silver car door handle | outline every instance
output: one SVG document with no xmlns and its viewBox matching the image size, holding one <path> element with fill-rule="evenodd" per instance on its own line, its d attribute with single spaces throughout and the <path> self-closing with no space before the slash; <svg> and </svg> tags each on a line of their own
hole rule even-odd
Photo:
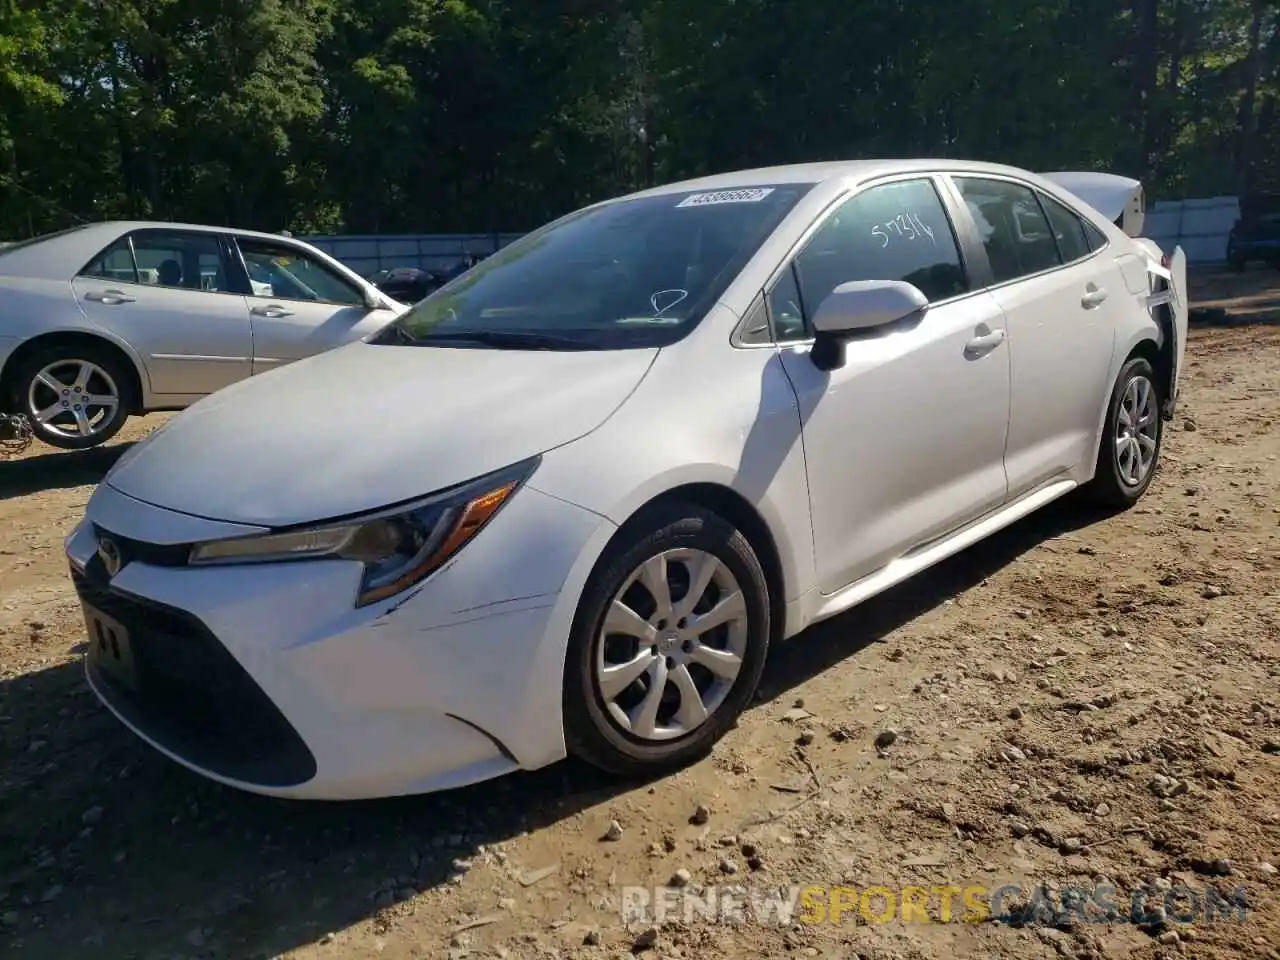
<svg viewBox="0 0 1280 960">
<path fill-rule="evenodd" d="M 253 314 L 270 318 L 280 318 L 292 316 L 292 312 L 278 305 L 272 304 L 271 305 L 257 306 L 250 309 Z"/>
<path fill-rule="evenodd" d="M 106 290 L 104 291 L 92 291 L 88 292 L 83 296 L 86 300 L 102 303 L 108 305 L 112 305 L 135 302 L 135 298 L 129 296 L 122 291 L 114 290 Z"/>
<path fill-rule="evenodd" d="M 1087 288 L 1087 292 L 1081 297 L 1081 303 L 1084 308 L 1090 309 L 1099 305 L 1106 300 L 1108 294 L 1106 290 L 1102 288 L 1092 288 Z"/>
<path fill-rule="evenodd" d="M 1006 330 L 998 329 L 988 333 L 976 336 L 966 343 L 964 354 L 967 359 L 977 359 L 989 353 L 1001 344 L 1006 336 Z"/>
</svg>

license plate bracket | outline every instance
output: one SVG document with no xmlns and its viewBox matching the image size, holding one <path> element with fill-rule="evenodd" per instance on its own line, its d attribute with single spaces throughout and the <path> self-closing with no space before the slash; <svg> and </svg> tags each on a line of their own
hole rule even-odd
<svg viewBox="0 0 1280 960">
<path fill-rule="evenodd" d="M 137 666 L 128 629 L 118 621 L 92 606 L 84 602 L 83 609 L 88 636 L 88 649 L 86 655 L 90 665 L 111 680 L 130 690 L 137 690 Z"/>
</svg>

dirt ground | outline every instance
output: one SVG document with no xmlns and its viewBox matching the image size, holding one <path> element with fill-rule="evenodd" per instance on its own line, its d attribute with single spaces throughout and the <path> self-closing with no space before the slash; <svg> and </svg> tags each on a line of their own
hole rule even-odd
<svg viewBox="0 0 1280 960">
<path fill-rule="evenodd" d="M 274 802 L 206 783 L 142 745 L 97 704 L 81 678 L 82 625 L 60 545 L 121 445 L 155 427 L 158 417 L 136 422 L 110 448 L 78 455 L 39 448 L 0 466 L 0 955 L 35 958 L 410 957 L 895 958 L 1280 957 L 1280 403 L 1280 322 L 1280 274 L 1196 275 L 1192 295 L 1235 319 L 1195 330 L 1187 350 L 1189 378 L 1152 492 L 1133 512 L 1102 518 L 1065 501 L 775 651 L 760 699 L 709 759 L 678 775 L 648 784 L 611 782 L 571 763 L 443 795 L 347 805 Z M 674 885 L 664 922 L 621 913 L 640 888 Z M 1110 923 L 1100 908 L 1054 914 L 1080 888 L 1121 911 Z M 786 924 L 765 897 L 815 885 Z M 990 919 L 963 916 L 967 900 L 1009 885 Z M 939 921 L 953 886 L 949 924 L 901 916 L 904 887 Z M 748 905 L 743 922 L 699 912 L 713 896 Z"/>
</svg>

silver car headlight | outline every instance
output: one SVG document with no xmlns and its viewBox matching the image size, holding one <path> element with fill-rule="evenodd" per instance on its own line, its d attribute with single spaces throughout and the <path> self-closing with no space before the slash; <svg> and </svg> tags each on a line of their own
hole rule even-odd
<svg viewBox="0 0 1280 960">
<path fill-rule="evenodd" d="M 535 458 L 410 504 L 351 519 L 245 537 L 196 543 L 188 558 L 191 565 L 224 565 L 332 558 L 362 562 L 363 573 L 355 606 L 359 607 L 387 599 L 423 581 L 455 555 L 482 530 L 534 470 L 540 458 Z"/>
</svg>

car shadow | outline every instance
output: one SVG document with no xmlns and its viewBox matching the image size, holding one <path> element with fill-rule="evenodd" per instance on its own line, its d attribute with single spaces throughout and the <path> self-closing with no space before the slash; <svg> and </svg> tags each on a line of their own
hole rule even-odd
<svg viewBox="0 0 1280 960">
<path fill-rule="evenodd" d="M 600 805 L 638 784 L 614 780 L 573 761 L 446 793 L 385 801 L 330 803 L 271 800 L 217 786 L 162 758 L 123 729 L 87 690 L 78 661 L 0 681 L 0 857 L 0 941 L 27 958 L 154 956 L 158 955 L 267 957 L 305 945 L 371 916 L 398 899 L 450 883 L 464 859 L 490 844 L 553 824 Z M 1058 502 L 898 587 L 775 648 L 762 683 L 760 708 L 986 578 L 1046 540 L 1105 518 L 1071 500 Z"/>
<path fill-rule="evenodd" d="M 47 490 L 97 485 L 121 455 L 132 446 L 131 442 L 76 451 L 57 451 L 11 460 L 0 460 L 0 500 L 16 498 Z"/>
</svg>

